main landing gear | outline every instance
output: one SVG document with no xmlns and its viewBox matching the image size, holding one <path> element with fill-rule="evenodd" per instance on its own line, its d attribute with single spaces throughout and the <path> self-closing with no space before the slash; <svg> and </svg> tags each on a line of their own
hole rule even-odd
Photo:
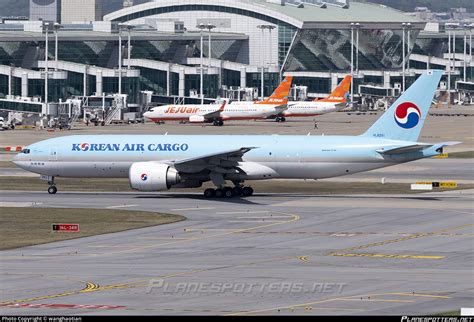
<svg viewBox="0 0 474 322">
<path fill-rule="evenodd" d="M 286 120 L 286 118 L 282 116 L 278 116 L 280 117 L 276 117 L 275 120 L 277 122 L 285 122 Z"/>
<path fill-rule="evenodd" d="M 56 186 L 54 181 L 54 177 L 52 177 L 51 181 L 48 181 L 49 186 L 48 191 L 48 193 L 53 195 L 57 193 L 58 190 Z"/>
<path fill-rule="evenodd" d="M 224 124 L 225 123 L 221 120 L 214 120 L 213 123 L 214 126 L 223 126 Z"/>
<path fill-rule="evenodd" d="M 253 188 L 249 187 L 242 187 L 238 186 L 233 188 L 229 187 L 214 189 L 211 188 L 204 191 L 204 196 L 206 199 L 217 198 L 222 198 L 243 197 L 247 197 L 251 196 L 255 193 L 254 192 Z"/>
</svg>

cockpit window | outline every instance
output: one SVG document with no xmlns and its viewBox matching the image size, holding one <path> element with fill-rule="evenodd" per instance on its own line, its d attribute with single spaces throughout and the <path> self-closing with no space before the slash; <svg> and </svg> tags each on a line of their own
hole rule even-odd
<svg viewBox="0 0 474 322">
<path fill-rule="evenodd" d="M 30 152 L 30 149 L 24 149 L 20 152 L 24 154 L 30 154 L 31 150 Z"/>
</svg>

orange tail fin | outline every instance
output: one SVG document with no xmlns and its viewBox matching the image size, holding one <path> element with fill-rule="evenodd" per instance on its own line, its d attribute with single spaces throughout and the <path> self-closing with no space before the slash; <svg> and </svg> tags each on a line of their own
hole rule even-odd
<svg viewBox="0 0 474 322">
<path fill-rule="evenodd" d="M 285 78 L 279 85 L 275 90 L 271 96 L 264 100 L 260 102 L 255 103 L 258 104 L 282 104 L 280 105 L 286 104 L 288 101 L 287 95 L 288 97 L 290 90 L 292 84 L 293 76 L 286 76 Z"/>
<path fill-rule="evenodd" d="M 324 102 L 346 102 L 347 100 L 348 94 L 350 90 L 352 80 L 352 76 L 351 75 L 347 75 L 341 82 L 333 91 L 329 96 L 323 99 L 317 101 Z"/>
</svg>

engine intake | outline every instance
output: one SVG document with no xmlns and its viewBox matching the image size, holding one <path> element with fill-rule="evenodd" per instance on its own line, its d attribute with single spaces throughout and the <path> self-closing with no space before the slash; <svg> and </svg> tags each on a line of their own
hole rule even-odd
<svg viewBox="0 0 474 322">
<path fill-rule="evenodd" d="M 158 191 L 169 190 L 174 185 L 178 184 L 181 180 L 178 172 L 169 165 L 155 162 L 138 162 L 132 164 L 129 170 L 129 179 L 131 188 L 140 191 Z"/>
</svg>

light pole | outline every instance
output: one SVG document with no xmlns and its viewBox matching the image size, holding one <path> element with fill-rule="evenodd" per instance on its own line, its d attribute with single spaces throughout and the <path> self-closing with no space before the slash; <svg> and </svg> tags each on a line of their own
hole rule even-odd
<svg viewBox="0 0 474 322">
<path fill-rule="evenodd" d="M 54 23 L 54 27 L 55 43 L 55 71 L 59 70 L 58 69 L 58 32 L 59 30 L 62 26 L 58 23 Z"/>
<path fill-rule="evenodd" d="M 119 24 L 119 44 L 118 71 L 119 75 L 118 76 L 118 94 L 121 94 L 122 92 L 122 24 Z"/>
<path fill-rule="evenodd" d="M 464 35 L 464 41 L 463 60 L 464 61 L 463 68 L 463 81 L 466 82 L 467 63 L 467 34 L 466 29 L 467 31 L 467 25 L 465 24 L 463 25 Z"/>
<path fill-rule="evenodd" d="M 49 40 L 49 30 L 50 24 L 49 22 L 45 22 L 43 26 L 43 30 L 45 33 L 45 93 L 44 91 L 45 97 L 45 101 L 46 107 L 48 104 L 48 75 L 49 71 L 48 66 L 48 60 L 49 44 L 48 46 Z"/>
<path fill-rule="evenodd" d="M 131 32 L 134 28 L 134 26 L 130 25 L 126 25 L 127 33 L 127 38 L 128 36 L 127 42 L 128 40 L 127 58 L 128 62 L 127 67 L 130 71 L 131 67 L 131 61 L 130 63 L 131 57 Z"/>
<path fill-rule="evenodd" d="M 405 49 L 406 51 L 405 44 L 405 39 L 406 23 L 402 23 L 402 64 L 402 92 L 405 92 L 405 70 L 406 66 Z"/>
<path fill-rule="evenodd" d="M 262 56 L 262 59 L 261 66 L 256 70 L 260 71 L 261 84 L 261 88 L 260 90 L 261 94 L 261 98 L 263 101 L 265 95 L 264 94 L 264 82 L 265 62 L 265 51 Z M 262 37 L 264 40 L 264 32 L 265 30 L 269 30 L 270 40 L 270 63 L 267 64 L 270 65 L 272 60 L 271 55 L 271 31 L 276 28 L 274 25 L 266 24 L 261 24 L 263 25 L 259 25 L 256 27 L 262 31 Z M 266 48 L 264 43 L 262 48 Z"/>
<path fill-rule="evenodd" d="M 408 60 L 407 58 L 407 62 L 406 60 L 408 72 L 410 72 L 410 54 L 409 56 L 411 45 L 411 33 L 412 27 L 413 27 L 411 23 L 407 23 L 406 28 L 407 26 L 407 46 L 406 53 Z"/>
<path fill-rule="evenodd" d="M 454 69 L 455 67 L 455 30 L 458 25 L 459 24 L 453 23 L 447 23 L 446 22 L 445 27 L 448 31 L 448 84 L 448 107 L 450 106 L 451 100 L 451 78 L 452 68 L 451 57 L 453 58 L 454 64 Z M 453 31 L 453 55 L 451 55 L 451 31 Z"/>
<path fill-rule="evenodd" d="M 205 25 L 205 26 L 208 31 L 208 52 L 209 66 L 207 67 L 211 68 L 211 60 L 212 56 L 211 45 L 211 33 L 212 29 L 216 28 L 216 26 L 212 24 L 209 23 Z"/>
<path fill-rule="evenodd" d="M 200 92 L 201 104 L 202 106 L 204 102 L 203 87 L 203 30 L 206 29 L 206 25 L 202 23 L 199 24 L 195 27 L 199 29 L 200 29 L 200 70 Z"/>
<path fill-rule="evenodd" d="M 354 77 L 354 31 L 355 23 L 351 23 L 350 25 L 351 31 L 351 102 L 353 102 L 353 97 Z"/>
<path fill-rule="evenodd" d="M 356 75 L 360 74 L 359 73 L 359 31 L 361 26 L 359 23 L 355 23 L 356 35 L 356 47 L 355 51 L 356 55 Z"/>
</svg>

